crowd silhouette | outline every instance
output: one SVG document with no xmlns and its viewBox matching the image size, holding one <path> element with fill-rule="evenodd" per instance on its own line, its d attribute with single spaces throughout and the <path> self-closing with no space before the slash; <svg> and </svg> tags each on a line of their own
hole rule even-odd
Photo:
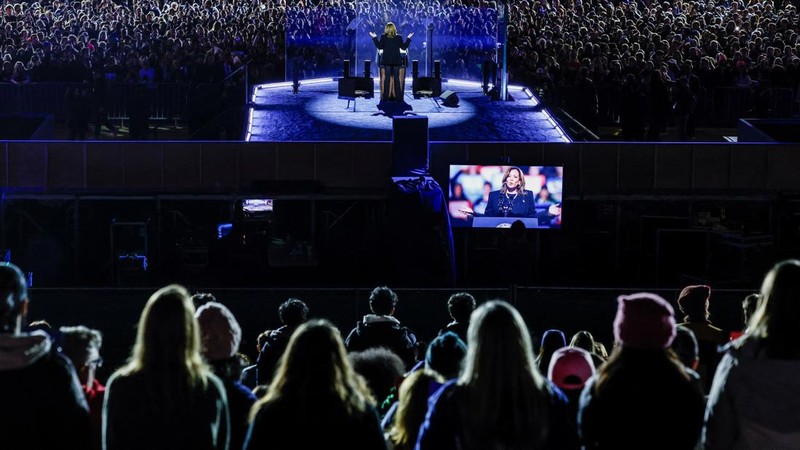
<svg viewBox="0 0 800 450">
<path fill-rule="evenodd" d="M 339 329 L 294 297 L 280 305 L 281 333 L 266 333 L 287 340 L 265 380 L 253 389 L 242 385 L 241 329 L 232 311 L 210 293 L 191 295 L 183 286 L 171 285 L 155 291 L 143 307 L 130 357 L 105 380 L 98 379 L 96 370 L 102 363 L 103 331 L 80 326 L 53 327 L 46 321 L 24 326 L 30 300 L 22 271 L 11 263 L 0 264 L 0 389 L 4 399 L 0 440 L 3 449 L 69 448 L 74 449 L 231 449 L 352 447 L 362 449 L 435 449 L 540 448 L 558 449 L 655 448 L 660 449 L 797 448 L 797 395 L 800 352 L 793 341 L 800 314 L 798 306 L 800 260 L 786 260 L 775 265 L 765 277 L 760 292 L 745 303 L 757 303 L 738 336 L 715 347 L 711 356 L 699 350 L 691 319 L 678 326 L 672 303 L 647 291 L 619 297 L 615 321 L 598 327 L 614 327 L 614 344 L 609 356 L 588 330 L 577 331 L 568 344 L 562 331 L 549 328 L 540 340 L 514 306 L 500 299 L 478 302 L 468 321 L 466 342 L 446 327 L 427 344 L 407 339 L 415 335 L 394 317 L 399 298 L 389 286 L 376 286 L 371 295 L 372 310 L 344 340 Z M 699 284 L 682 289 L 675 301 L 687 315 L 708 325 L 707 304 L 711 289 Z M 474 297 L 463 291 L 451 296 L 450 309 L 472 310 Z M 707 393 L 695 368 L 712 362 L 718 364 Z M 274 358 L 274 348 L 262 341 L 261 358 Z M 408 365 L 387 343 L 403 344 L 398 350 L 409 355 Z M 365 326 L 380 325 L 380 332 L 363 333 Z"/>
</svg>

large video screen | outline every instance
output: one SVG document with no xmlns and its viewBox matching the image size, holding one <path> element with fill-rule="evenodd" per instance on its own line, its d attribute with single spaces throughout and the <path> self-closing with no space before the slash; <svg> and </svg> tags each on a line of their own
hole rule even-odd
<svg viewBox="0 0 800 450">
<path fill-rule="evenodd" d="M 516 221 L 528 228 L 556 229 L 562 227 L 563 166 L 464 165 L 449 165 L 448 209 L 452 227 L 491 228 L 511 228 Z"/>
</svg>

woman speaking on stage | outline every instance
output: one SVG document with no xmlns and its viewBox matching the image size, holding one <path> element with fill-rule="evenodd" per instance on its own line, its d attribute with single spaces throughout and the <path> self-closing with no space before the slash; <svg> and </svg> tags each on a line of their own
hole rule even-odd
<svg viewBox="0 0 800 450">
<path fill-rule="evenodd" d="M 381 100 L 402 100 L 402 93 L 400 80 L 399 76 L 403 61 L 400 50 L 409 48 L 411 38 L 414 33 L 409 33 L 405 41 L 397 35 L 397 30 L 395 24 L 387 21 L 384 32 L 379 39 L 376 33 L 372 32 L 369 33 L 378 49 L 382 50 L 382 54 L 380 64 L 385 71 L 385 76 L 383 82 Z M 393 84 L 393 89 L 390 93 L 390 85 Z"/>
</svg>

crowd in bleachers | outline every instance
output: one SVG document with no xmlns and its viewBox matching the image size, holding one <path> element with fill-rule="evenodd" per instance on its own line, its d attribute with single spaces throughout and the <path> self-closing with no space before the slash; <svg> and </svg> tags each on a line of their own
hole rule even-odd
<svg viewBox="0 0 800 450">
<path fill-rule="evenodd" d="M 259 334 L 258 360 L 253 364 L 240 348 L 243 333 L 233 312 L 211 293 L 191 294 L 179 285 L 166 286 L 152 294 L 141 314 L 130 358 L 106 380 L 97 379 L 97 369 L 102 363 L 102 331 L 79 326 L 54 328 L 44 320 L 24 326 L 29 300 L 23 272 L 8 262 L 0 270 L 0 384 L 4 405 L 0 414 L 0 443 L 4 449 L 190 449 L 331 448 L 418 450 L 510 448 L 585 449 L 649 448 L 653 449 L 798 448 L 800 348 L 796 345 L 800 260 L 778 262 L 765 277 L 760 292 L 743 299 L 742 329 L 729 333 L 715 326 L 710 316 L 711 287 L 703 285 L 686 286 L 673 303 L 647 291 L 619 297 L 613 325 L 614 339 L 610 352 L 585 329 L 568 338 L 560 329 L 545 330 L 540 340 L 514 306 L 500 299 L 479 303 L 468 292 L 453 293 L 446 304 L 453 322 L 442 324 L 437 336 L 419 337 L 396 316 L 400 303 L 397 294 L 387 286 L 376 287 L 370 295 L 370 310 L 349 330 L 341 330 L 309 309 L 301 299 L 290 298 L 278 307 L 282 327 Z"/>
<path fill-rule="evenodd" d="M 5 2 L 0 15 L 0 57 L 2 61 L 0 81 L 18 83 L 42 81 L 91 81 L 92 72 L 98 71 L 110 80 L 130 82 L 219 81 L 248 60 L 282 68 L 284 7 L 274 2 L 247 2 L 221 1 L 217 2 L 165 1 L 77 1 L 45 0 L 28 2 Z"/>
<path fill-rule="evenodd" d="M 481 80 L 483 61 L 496 59 L 499 16 L 497 2 L 482 0 L 385 0 L 376 2 L 339 0 L 223 2 L 175 1 L 77 1 L 45 0 L 37 2 L 6 2 L 0 12 L 0 82 L 19 84 L 41 81 L 91 81 L 98 76 L 121 82 L 218 82 L 247 63 L 258 80 L 291 78 L 296 68 L 299 79 L 341 74 L 342 61 L 351 55 L 348 27 L 359 17 L 355 33 L 380 30 L 391 19 L 403 33 L 414 32 L 408 58 L 423 61 L 431 50 L 445 77 Z M 727 108 L 756 117 L 796 112 L 800 79 L 800 38 L 796 5 L 788 0 L 758 2 L 681 0 L 676 2 L 527 0 L 509 5 L 508 51 L 510 81 L 529 85 L 550 104 L 563 107 L 594 133 L 600 123 L 620 123 L 624 138 L 657 140 L 669 122 L 676 124 L 681 139 L 692 138 L 695 116 L 722 115 Z M 723 88 L 746 90 L 745 95 L 728 92 L 719 100 L 711 91 Z M 433 27 L 433 50 L 426 40 L 428 26 Z"/>
</svg>

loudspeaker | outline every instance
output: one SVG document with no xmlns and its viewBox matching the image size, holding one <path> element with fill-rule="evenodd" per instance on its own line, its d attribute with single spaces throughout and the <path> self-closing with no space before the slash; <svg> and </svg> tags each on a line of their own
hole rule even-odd
<svg viewBox="0 0 800 450">
<path fill-rule="evenodd" d="M 366 78 L 371 77 L 371 60 L 364 60 L 364 77 Z"/>
<path fill-rule="evenodd" d="M 441 78 L 441 64 L 440 60 L 435 60 L 434 63 L 434 78 Z"/>
<path fill-rule="evenodd" d="M 343 59 L 343 77 L 347 78 L 351 77 L 351 71 L 350 60 L 345 59 L 344 61 Z"/>
<path fill-rule="evenodd" d="M 412 78 L 414 79 L 418 78 L 419 74 L 419 61 L 417 60 L 412 60 Z"/>
<path fill-rule="evenodd" d="M 449 107 L 454 107 L 458 106 L 459 100 L 457 95 L 454 91 L 448 90 L 443 92 L 441 96 L 442 102 L 443 105 Z"/>
<path fill-rule="evenodd" d="M 405 176 L 428 173 L 429 164 L 428 121 L 428 116 L 394 116 L 393 121 L 392 170 L 392 176 Z"/>
</svg>

